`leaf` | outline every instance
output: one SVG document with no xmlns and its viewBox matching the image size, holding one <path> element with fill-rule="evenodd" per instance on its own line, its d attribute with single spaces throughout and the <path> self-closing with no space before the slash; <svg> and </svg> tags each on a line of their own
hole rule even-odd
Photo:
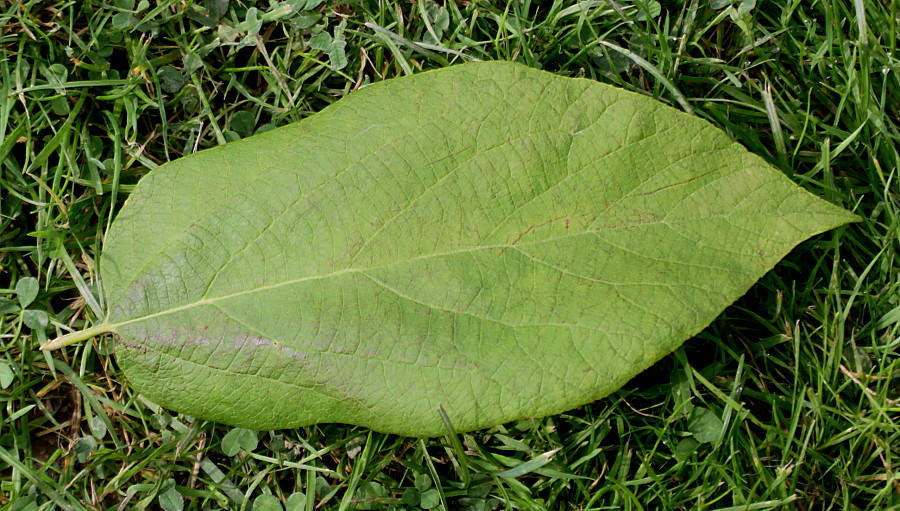
<svg viewBox="0 0 900 511">
<path fill-rule="evenodd" d="M 159 69 L 158 75 L 161 83 L 161 87 L 167 92 L 174 93 L 180 90 L 187 82 L 187 78 L 178 70 L 171 66 L 166 65 Z"/>
<path fill-rule="evenodd" d="M 0 297 L 0 315 L 8 314 L 19 311 L 21 309 L 20 304 L 18 304 L 14 301 L 10 299 Z"/>
<path fill-rule="evenodd" d="M 50 84 L 56 85 L 60 86 L 54 90 L 60 91 L 64 90 L 62 86 L 67 83 L 68 74 L 68 70 L 65 65 L 56 63 L 50 65 L 47 67 L 42 69 L 44 75 Z"/>
<path fill-rule="evenodd" d="M 433 1 L 426 1 L 424 10 L 427 16 L 431 30 L 424 35 L 424 41 L 429 44 L 440 45 L 445 30 L 449 29 L 450 23 L 450 16 L 447 9 Z"/>
<path fill-rule="evenodd" d="M 887 328 L 893 325 L 893 324 L 900 323 L 900 306 L 897 306 L 883 315 L 880 319 L 878 323 L 878 328 Z"/>
<path fill-rule="evenodd" d="M 113 16 L 112 21 L 113 27 L 117 29 L 122 30 L 135 26 L 139 20 L 130 12 L 120 12 Z"/>
<path fill-rule="evenodd" d="M 304 493 L 300 492 L 295 492 L 288 497 L 286 501 L 284 506 L 286 511 L 304 511 L 306 502 L 306 497 Z"/>
<path fill-rule="evenodd" d="M 101 417 L 94 415 L 89 419 L 88 424 L 91 431 L 93 437 L 97 439 L 103 439 L 106 435 L 108 431 L 105 423 Z"/>
<path fill-rule="evenodd" d="M 311 13 L 298 16 L 291 19 L 291 27 L 298 29 L 306 29 L 311 27 L 317 23 L 321 18 L 322 16 L 316 13 Z"/>
<path fill-rule="evenodd" d="M 160 507 L 166 511 L 182 511 L 184 508 L 184 499 L 180 492 L 176 488 L 174 479 L 170 479 L 165 482 L 165 487 L 158 497 Z"/>
<path fill-rule="evenodd" d="M 284 508 L 278 498 L 270 494 L 259 495 L 255 500 L 252 507 L 252 511 L 284 511 Z"/>
<path fill-rule="evenodd" d="M 369 481 L 360 484 L 353 499 L 354 503 L 354 509 L 359 511 L 381 509 L 385 508 L 382 503 L 388 500 L 388 495 L 386 490 L 383 485 L 373 481 Z"/>
<path fill-rule="evenodd" d="M 309 42 L 310 47 L 324 52 L 329 56 L 330 68 L 333 70 L 340 70 L 347 66 L 347 60 L 345 52 L 346 41 L 338 38 L 333 39 L 331 35 L 327 32 L 322 32 L 312 37 Z"/>
<path fill-rule="evenodd" d="M 228 0 L 205 0 L 204 5 L 211 18 L 217 21 L 223 17 L 224 17 L 227 12 L 229 3 Z"/>
<path fill-rule="evenodd" d="M 560 449 L 556 449 L 537 455 L 530 460 L 522 463 L 511 469 L 495 473 L 496 477 L 509 478 L 515 478 L 535 471 L 542 467 L 551 461 L 553 456 Z"/>
<path fill-rule="evenodd" d="M 322 0 L 294 0 L 289 2 L 293 8 L 297 11 L 310 10 L 314 9 L 319 6 L 322 2 Z"/>
<path fill-rule="evenodd" d="M 420 493 L 416 489 L 412 488 L 407 488 L 402 495 L 400 503 L 406 506 L 412 506 L 414 507 L 419 506 L 420 500 Z"/>
<path fill-rule="evenodd" d="M 414 486 L 419 492 L 423 492 L 429 489 L 432 485 L 432 479 L 429 475 L 425 474 L 418 474 L 414 480 Z"/>
<path fill-rule="evenodd" d="M 95 451 L 98 447 L 98 442 L 91 435 L 79 438 L 76 442 L 74 449 L 77 458 L 80 463 L 86 463 L 89 458 L 91 453 Z"/>
<path fill-rule="evenodd" d="M 412 436 L 440 435 L 445 431 L 439 407 L 460 432 L 527 417 L 554 414 L 603 397 L 699 332 L 801 240 L 857 218 L 811 195 L 710 124 L 646 97 L 589 80 L 564 78 L 508 62 L 466 64 L 367 86 L 304 121 L 186 157 L 158 168 L 141 180 L 110 229 L 100 263 L 109 312 L 102 324 L 44 345 L 48 350 L 105 332 L 117 333 L 117 357 L 131 384 L 151 401 L 192 416 L 252 429 L 289 428 L 323 422 L 345 422 Z"/>
<path fill-rule="evenodd" d="M 242 137 L 246 137 L 252 134 L 256 121 L 253 115 L 247 111 L 238 111 L 233 114 L 230 123 L 230 128 Z"/>
<path fill-rule="evenodd" d="M 27 326 L 33 330 L 42 330 L 46 328 L 49 323 L 49 316 L 46 311 L 28 309 L 23 311 L 23 321 Z"/>
<path fill-rule="evenodd" d="M 254 7 L 250 7 L 245 14 L 245 21 L 241 23 L 236 27 L 238 31 L 244 34 L 252 36 L 258 34 L 262 26 L 262 20 L 258 20 L 258 10 Z"/>
<path fill-rule="evenodd" d="M 698 407 L 693 407 L 688 419 L 688 429 L 697 441 L 702 443 L 709 442 L 715 442 L 721 438 L 724 430 L 724 424 L 718 416 L 706 408 Z"/>
<path fill-rule="evenodd" d="M 242 450 L 249 452 L 255 450 L 258 444 L 257 434 L 253 431 L 243 428 L 235 428 L 230 431 L 223 437 L 222 444 L 224 454 L 228 456 L 234 456 Z"/>
<path fill-rule="evenodd" d="M 182 60 L 184 65 L 183 70 L 184 75 L 190 75 L 204 66 L 204 64 L 200 56 L 194 53 L 190 53 L 185 55 Z"/>
<path fill-rule="evenodd" d="M 440 503 L 440 492 L 436 489 L 431 489 L 422 493 L 419 506 L 423 509 L 433 509 L 437 507 Z"/>
<path fill-rule="evenodd" d="M 674 450 L 674 456 L 678 462 L 684 462 L 691 458 L 689 457 L 695 453 L 697 449 L 701 444 L 693 438 L 689 437 L 679 441 Z"/>
<path fill-rule="evenodd" d="M 33 277 L 22 277 L 17 283 L 15 289 L 20 306 L 24 309 L 34 301 L 39 292 L 39 283 L 37 279 Z"/>
<path fill-rule="evenodd" d="M 10 366 L 5 362 L 0 361 L 0 389 L 7 389 L 15 380 L 15 374 Z"/>
</svg>

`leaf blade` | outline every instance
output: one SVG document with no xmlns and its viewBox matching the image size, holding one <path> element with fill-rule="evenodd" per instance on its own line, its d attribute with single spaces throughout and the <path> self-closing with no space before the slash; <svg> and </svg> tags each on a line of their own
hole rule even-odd
<svg viewBox="0 0 900 511">
<path fill-rule="evenodd" d="M 101 269 L 110 308 L 109 329 L 118 332 L 117 355 L 132 384 L 160 404 L 201 417 L 259 430 L 323 422 L 349 422 L 415 436 L 442 434 L 441 405 L 461 432 L 525 416 L 554 414 L 606 395 L 701 330 L 802 239 L 852 220 L 852 215 L 813 197 L 709 124 L 641 96 L 586 80 L 565 79 L 506 62 L 463 65 L 370 86 L 303 122 L 169 163 L 143 179 L 110 231 Z M 159 250 L 142 249 L 140 240 L 154 239 Z"/>
</svg>

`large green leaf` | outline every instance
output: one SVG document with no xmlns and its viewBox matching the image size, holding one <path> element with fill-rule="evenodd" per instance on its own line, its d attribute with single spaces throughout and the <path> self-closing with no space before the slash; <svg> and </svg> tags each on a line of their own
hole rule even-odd
<svg viewBox="0 0 900 511">
<path fill-rule="evenodd" d="M 793 247 L 807 237 L 853 220 L 854 216 L 807 193 L 706 122 L 642 96 L 585 79 L 570 79 L 508 63 L 468 64 L 371 85 L 302 122 L 168 163 L 142 180 L 110 230 L 101 261 L 109 315 L 102 324 L 75 337 L 115 331 L 118 360 L 134 388 L 164 406 L 202 418 L 250 428 L 285 428 L 321 422 L 346 422 L 409 435 L 435 435 L 444 432 L 441 407 L 459 430 L 469 430 L 523 417 L 553 414 L 605 396 L 705 327 Z"/>
</svg>

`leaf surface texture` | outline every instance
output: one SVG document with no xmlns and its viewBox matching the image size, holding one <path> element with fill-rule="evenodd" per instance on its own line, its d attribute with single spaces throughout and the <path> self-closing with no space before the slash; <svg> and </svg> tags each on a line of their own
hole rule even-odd
<svg viewBox="0 0 900 511">
<path fill-rule="evenodd" d="M 301 122 L 174 161 L 143 177 L 109 232 L 101 268 L 109 309 L 108 325 L 118 334 L 116 354 L 132 385 L 157 403 L 194 416 L 254 429 L 286 428 L 322 422 L 345 422 L 415 437 L 444 434 L 440 406 L 461 432 L 520 418 L 560 412 L 605 396 L 704 328 L 801 240 L 854 219 L 852 215 L 809 194 L 712 125 L 643 96 L 589 80 L 564 78 L 515 64 L 498 62 L 461 65 L 370 85 Z"/>
</svg>

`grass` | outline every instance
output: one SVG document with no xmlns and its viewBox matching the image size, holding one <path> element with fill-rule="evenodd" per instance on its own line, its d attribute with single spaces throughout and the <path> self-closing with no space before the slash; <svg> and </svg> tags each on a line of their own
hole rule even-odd
<svg viewBox="0 0 900 511">
<path fill-rule="evenodd" d="M 549 509 L 884 510 L 900 508 L 900 190 L 899 179 L 900 65 L 897 50 L 900 1 L 695 0 L 684 2 L 529 1 L 436 3 L 430 0 L 328 2 L 48 1 L 0 3 L 0 272 L 0 508 L 5 509 L 435 509 Z M 474 59 L 514 60 L 569 76 L 583 76 L 641 92 L 706 118 L 816 195 L 858 213 L 864 220 L 806 241 L 699 335 L 610 397 L 557 416 L 514 423 L 468 434 L 417 440 L 332 424 L 259 434 L 176 415 L 145 400 L 123 384 L 107 337 L 49 354 L 36 348 L 49 337 L 89 324 L 102 310 L 95 268 L 105 232 L 135 183 L 155 166 L 189 153 L 302 119 L 367 83 Z"/>
</svg>

